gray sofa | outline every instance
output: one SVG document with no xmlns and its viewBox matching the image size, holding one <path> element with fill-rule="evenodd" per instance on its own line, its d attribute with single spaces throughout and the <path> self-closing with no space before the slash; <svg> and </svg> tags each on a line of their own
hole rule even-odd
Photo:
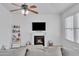
<svg viewBox="0 0 79 59">
<path fill-rule="evenodd" d="M 0 50 L 0 56 L 24 56 L 26 52 L 26 47 L 22 47 L 18 48 L 10 49 L 4 50 Z"/>
<path fill-rule="evenodd" d="M 17 48 L 4 50 L 0 50 L 0 56 L 62 56 L 61 47 L 59 46 L 46 47 L 38 45 L 36 46 L 30 46 Z"/>
<path fill-rule="evenodd" d="M 59 46 L 46 47 L 40 46 L 30 46 L 28 49 L 27 56 L 62 56 L 61 47 Z"/>
</svg>

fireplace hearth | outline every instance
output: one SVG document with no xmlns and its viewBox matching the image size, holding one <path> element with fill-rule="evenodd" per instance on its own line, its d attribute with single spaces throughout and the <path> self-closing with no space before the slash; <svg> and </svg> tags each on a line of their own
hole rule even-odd
<svg viewBox="0 0 79 59">
<path fill-rule="evenodd" d="M 44 36 L 34 36 L 34 45 L 43 45 L 44 46 L 45 45 L 44 40 Z"/>
</svg>

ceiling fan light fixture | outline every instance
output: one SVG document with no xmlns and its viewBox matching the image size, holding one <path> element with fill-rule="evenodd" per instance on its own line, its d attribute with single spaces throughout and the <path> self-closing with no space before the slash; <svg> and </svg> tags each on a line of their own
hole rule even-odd
<svg viewBox="0 0 79 59">
<path fill-rule="evenodd" d="M 27 10 L 22 9 L 21 12 L 24 16 L 25 15 L 29 14 L 29 11 Z"/>
<path fill-rule="evenodd" d="M 26 14 L 29 14 L 29 11 L 27 9 Z"/>
</svg>

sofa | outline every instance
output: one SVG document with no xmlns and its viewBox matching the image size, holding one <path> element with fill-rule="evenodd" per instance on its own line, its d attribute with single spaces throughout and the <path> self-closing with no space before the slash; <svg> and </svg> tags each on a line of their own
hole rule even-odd
<svg viewBox="0 0 79 59">
<path fill-rule="evenodd" d="M 4 50 L 0 50 L 0 56 L 25 56 L 26 51 L 26 47 L 21 47 L 17 48 L 9 49 Z"/>
<path fill-rule="evenodd" d="M 38 46 L 28 46 L 27 50 L 28 48 L 27 56 L 62 56 L 62 54 L 61 47 L 59 46 L 52 46 L 48 47 Z"/>
<path fill-rule="evenodd" d="M 59 46 L 55 46 L 45 47 L 40 45 L 36 45 L 32 46 L 33 45 L 28 45 L 28 46 L 16 48 L 4 50 L 0 50 L 0 56 L 62 56 L 61 47 Z"/>
</svg>

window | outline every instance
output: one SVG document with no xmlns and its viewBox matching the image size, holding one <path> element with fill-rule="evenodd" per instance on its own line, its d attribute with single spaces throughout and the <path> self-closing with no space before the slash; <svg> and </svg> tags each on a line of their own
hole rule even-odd
<svg viewBox="0 0 79 59">
<path fill-rule="evenodd" d="M 77 13 L 75 17 L 76 17 L 75 21 L 76 19 L 76 27 L 75 25 L 76 29 L 75 27 L 76 34 L 76 38 L 75 38 L 77 43 L 79 43 L 79 13 Z"/>
<path fill-rule="evenodd" d="M 77 13 L 76 16 L 77 24 L 77 28 L 79 28 L 79 13 Z"/>
<path fill-rule="evenodd" d="M 74 41 L 74 29 L 73 20 L 73 16 L 69 16 L 71 17 L 67 17 L 65 20 L 65 37 L 67 40 Z"/>
<path fill-rule="evenodd" d="M 73 16 L 69 16 L 71 17 L 67 17 L 65 20 L 65 28 L 73 28 Z"/>
<path fill-rule="evenodd" d="M 65 32 L 65 36 L 66 34 L 65 38 L 71 41 L 74 41 L 74 36 L 73 32 L 74 34 L 73 29 L 66 29 Z"/>
<path fill-rule="evenodd" d="M 76 29 L 76 42 L 79 43 L 79 29 Z"/>
<path fill-rule="evenodd" d="M 76 14 L 72 16 L 66 17 L 65 20 L 65 27 L 64 25 L 65 29 L 65 39 L 75 42 L 79 43 L 79 13 Z"/>
</svg>

